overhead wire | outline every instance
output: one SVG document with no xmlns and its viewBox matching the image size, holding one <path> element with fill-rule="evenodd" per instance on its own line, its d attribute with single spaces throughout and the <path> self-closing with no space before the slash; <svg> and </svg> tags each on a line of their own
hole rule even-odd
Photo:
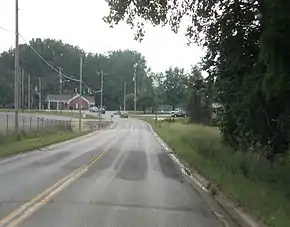
<svg viewBox="0 0 290 227">
<path fill-rule="evenodd" d="M 31 45 L 28 45 L 38 57 L 42 60 L 52 69 L 59 74 L 56 75 L 58 76 L 62 76 L 67 79 L 71 81 L 80 82 L 80 80 L 78 79 L 76 79 L 70 76 L 68 76 L 62 72 L 57 69 L 51 64 L 44 59 Z M 98 93 L 102 91 L 100 90 L 97 91 L 92 89 L 84 82 L 86 81 L 82 81 L 82 82 L 90 91 L 94 93 Z M 5 30 L 3 31 L 9 32 L 14 34 L 16 33 L 12 31 L 1 26 L 0 25 L 0 29 Z M 19 36 L 24 40 L 24 42 L 28 43 L 28 42 L 19 32 Z"/>
</svg>

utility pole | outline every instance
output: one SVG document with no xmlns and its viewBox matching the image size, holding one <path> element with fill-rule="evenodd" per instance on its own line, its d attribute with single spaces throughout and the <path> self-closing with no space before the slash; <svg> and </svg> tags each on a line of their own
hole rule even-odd
<svg viewBox="0 0 290 227">
<path fill-rule="evenodd" d="M 24 97 L 25 93 L 24 90 L 25 92 L 24 87 L 24 71 L 25 70 L 21 69 L 21 104 L 22 112 L 24 112 L 24 99 L 25 101 Z"/>
<path fill-rule="evenodd" d="M 19 74 L 19 42 L 18 15 L 18 0 L 15 0 L 15 61 L 14 88 L 14 101 L 15 119 L 15 129 L 16 133 L 18 133 L 19 125 L 18 116 L 19 104 L 18 106 L 19 96 L 18 88 Z"/>
<path fill-rule="evenodd" d="M 59 94 L 62 94 L 62 85 L 63 81 L 62 76 L 62 69 L 63 68 L 59 67 Z M 56 108 L 59 109 L 62 114 L 62 103 L 57 103 L 58 107 Z"/>
<path fill-rule="evenodd" d="M 99 120 L 101 117 L 101 113 L 103 105 L 103 78 L 104 74 L 102 69 L 101 72 L 101 88 L 100 101 L 99 116 Z"/>
<path fill-rule="evenodd" d="M 59 94 L 62 94 L 62 82 L 63 84 L 62 75 L 62 69 L 63 68 L 59 67 Z"/>
<path fill-rule="evenodd" d="M 123 109 L 125 113 L 126 110 L 126 81 L 124 81 L 124 100 Z"/>
<path fill-rule="evenodd" d="M 101 93 L 100 108 L 104 107 L 103 106 L 103 78 L 104 74 L 102 69 L 101 74 Z"/>
<path fill-rule="evenodd" d="M 136 75 L 136 69 L 137 65 L 135 63 L 134 66 L 134 70 L 133 72 L 134 76 L 133 74 L 134 88 L 134 114 L 136 117 L 136 109 L 137 95 L 137 90 Z"/>
<path fill-rule="evenodd" d="M 82 114 L 81 110 L 82 98 L 82 70 L 83 60 L 81 55 L 80 60 L 80 82 L 79 86 L 80 90 L 79 97 L 79 130 L 81 133 L 81 122 Z"/>
<path fill-rule="evenodd" d="M 27 101 L 28 107 L 29 112 L 31 108 L 31 87 L 30 82 L 31 84 L 30 79 L 30 74 L 28 74 L 28 91 L 27 89 L 28 93 L 28 99 Z"/>
<path fill-rule="evenodd" d="M 41 86 L 41 79 L 42 78 L 38 77 L 38 81 L 39 83 L 38 87 L 39 99 L 39 110 L 43 109 L 42 108 L 42 96 L 41 93 L 42 93 L 41 89 L 42 91 Z"/>
</svg>

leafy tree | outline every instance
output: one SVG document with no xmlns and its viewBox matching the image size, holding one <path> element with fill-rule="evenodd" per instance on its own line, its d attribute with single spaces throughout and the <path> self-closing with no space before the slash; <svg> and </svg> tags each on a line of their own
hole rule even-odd
<svg viewBox="0 0 290 227">
<path fill-rule="evenodd" d="M 196 66 L 194 67 L 193 67 L 189 76 L 189 81 L 188 79 L 189 87 L 189 96 L 187 106 L 187 111 L 188 109 L 190 115 L 190 119 L 192 122 L 201 123 L 206 123 L 210 120 L 210 116 L 208 116 L 206 112 L 207 108 L 206 107 L 207 103 L 206 84 L 204 79 L 202 76 L 200 69 Z"/>
<path fill-rule="evenodd" d="M 30 47 L 32 47 L 50 64 L 57 69 L 61 67 L 63 73 L 75 79 L 79 79 L 79 74 L 80 56 L 83 55 L 83 78 L 85 82 L 83 86 L 85 90 L 91 89 L 97 91 L 101 89 L 101 71 L 104 71 L 104 95 L 103 93 L 104 104 L 110 109 L 119 109 L 123 104 L 123 82 L 127 81 L 127 94 L 133 93 L 133 80 L 134 64 L 137 63 L 136 72 L 137 88 L 138 92 L 137 96 L 143 95 L 142 88 L 145 81 L 151 83 L 147 76 L 149 71 L 145 58 L 139 52 L 127 50 L 112 51 L 105 55 L 100 54 L 86 53 L 79 48 L 65 43 L 59 40 L 45 39 L 33 39 L 27 44 L 20 45 L 20 67 L 24 70 L 25 76 L 25 82 L 27 86 L 27 75 L 30 74 L 31 78 L 31 86 L 33 101 L 33 106 L 37 108 L 38 94 L 34 88 L 38 86 L 38 82 L 37 77 L 41 77 L 42 81 L 43 103 L 45 103 L 45 96 L 50 93 L 58 94 L 60 90 L 59 86 L 60 80 L 57 72 L 50 68 Z M 11 105 L 14 101 L 14 49 L 1 53 L 0 60 L 0 97 L 1 105 Z M 79 85 L 78 81 L 73 81 L 63 78 L 62 93 L 72 94 Z M 96 104 L 99 105 L 100 93 L 95 93 Z M 149 104 L 146 100 L 146 106 Z"/>
<path fill-rule="evenodd" d="M 169 69 L 165 71 L 164 80 L 162 83 L 162 85 L 165 97 L 166 102 L 171 105 L 174 109 L 179 106 L 184 104 L 187 97 L 186 96 L 186 87 L 187 79 L 183 69 L 180 69 L 176 67 L 177 68 L 169 68 Z"/>
<path fill-rule="evenodd" d="M 289 113 L 290 105 L 287 99 L 289 95 L 289 71 L 290 35 L 288 29 L 290 21 L 290 2 L 283 0 L 228 0 L 206 1 L 201 0 L 165 1 L 155 0 L 151 1 L 115 0 L 106 0 L 110 8 L 110 14 L 103 19 L 112 25 L 118 24 L 122 20 L 137 29 L 136 38 L 142 39 L 144 32 L 144 21 L 148 21 L 155 25 L 170 25 L 173 31 L 177 32 L 183 17 L 192 22 L 188 27 L 185 35 L 191 40 L 198 43 L 206 48 L 206 55 L 203 61 L 203 69 L 208 72 L 219 102 L 221 103 L 221 130 L 224 140 L 233 147 L 246 150 L 257 147 L 265 152 L 271 160 L 278 154 L 286 152 L 289 146 L 290 134 Z"/>
<path fill-rule="evenodd" d="M 163 73 L 151 73 L 150 77 L 152 78 L 153 84 L 153 88 L 155 96 L 154 97 L 154 105 L 156 110 L 160 109 L 159 108 L 159 106 L 161 106 L 166 103 L 165 90 L 163 85 L 164 77 Z"/>
<path fill-rule="evenodd" d="M 155 106 L 154 104 L 155 92 L 153 88 L 153 85 L 152 78 L 148 77 L 147 76 L 144 80 L 142 87 L 141 86 L 138 98 L 138 104 L 141 108 L 144 114 L 147 109 L 151 108 L 151 110 L 152 112 Z"/>
</svg>

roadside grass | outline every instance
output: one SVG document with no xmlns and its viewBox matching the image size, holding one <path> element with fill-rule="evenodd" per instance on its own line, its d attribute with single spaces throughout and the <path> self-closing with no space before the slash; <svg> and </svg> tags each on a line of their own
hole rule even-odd
<svg viewBox="0 0 290 227">
<path fill-rule="evenodd" d="M 0 136 L 0 157 L 4 157 L 22 152 L 24 152 L 32 150 L 46 146 L 55 143 L 60 142 L 74 138 L 85 134 L 87 132 L 76 132 L 68 130 L 69 131 L 57 131 L 53 133 L 22 133 L 18 135 Z"/>
<path fill-rule="evenodd" d="M 165 122 L 156 125 L 153 118 L 143 117 L 142 119 L 151 124 L 153 128 L 159 135 L 171 148 L 175 153 L 189 165 L 189 167 L 196 170 L 208 179 L 222 191 L 234 202 L 238 205 L 240 205 L 266 224 L 275 227 L 283 227 L 290 226 L 290 165 L 289 160 L 282 162 L 271 163 L 263 157 L 249 152 L 234 152 L 222 143 L 218 128 L 194 124 L 188 124 L 183 120 L 172 122 L 163 121 Z"/>
</svg>

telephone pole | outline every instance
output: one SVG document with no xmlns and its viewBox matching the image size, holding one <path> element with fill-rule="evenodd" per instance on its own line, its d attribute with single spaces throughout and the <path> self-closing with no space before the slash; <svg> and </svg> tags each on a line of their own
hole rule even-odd
<svg viewBox="0 0 290 227">
<path fill-rule="evenodd" d="M 136 117 L 136 109 L 137 95 L 137 90 L 136 75 L 136 69 L 137 65 L 135 62 L 134 67 L 133 75 L 134 85 L 134 113 Z"/>
<path fill-rule="evenodd" d="M 28 91 L 27 89 L 28 93 L 28 99 L 27 101 L 28 107 L 29 112 L 31 108 L 31 87 L 30 82 L 31 84 L 30 79 L 30 74 L 28 74 Z"/>
<path fill-rule="evenodd" d="M 62 75 L 62 69 L 63 68 L 59 67 L 59 94 L 62 94 L 62 82 L 63 84 Z"/>
<path fill-rule="evenodd" d="M 63 68 L 59 67 L 59 94 L 62 94 L 62 85 L 63 81 L 62 74 L 62 69 Z M 63 108 L 62 103 L 57 103 L 58 106 L 57 109 L 60 110 L 61 114 L 62 112 L 62 106 Z"/>
<path fill-rule="evenodd" d="M 124 104 L 123 108 L 124 112 L 126 111 L 126 81 L 124 81 L 124 101 L 123 99 L 124 103 L 123 106 Z"/>
<path fill-rule="evenodd" d="M 81 121 L 82 115 L 81 108 L 82 104 L 81 106 L 82 102 L 82 70 L 83 60 L 81 55 L 80 60 L 80 82 L 79 87 L 80 91 L 79 96 L 79 131 L 81 131 Z"/>
<path fill-rule="evenodd" d="M 14 100 L 15 118 L 15 129 L 16 133 L 18 133 L 19 125 L 18 119 L 19 101 L 19 94 L 18 90 L 19 76 L 19 40 L 18 21 L 18 0 L 15 0 L 15 61 L 14 88 Z"/>
<path fill-rule="evenodd" d="M 24 112 L 24 99 L 25 101 L 24 97 L 25 93 L 24 86 L 24 71 L 25 70 L 21 69 L 21 104 L 22 112 Z"/>
<path fill-rule="evenodd" d="M 104 74 L 102 69 L 101 74 L 101 93 L 100 104 L 100 108 L 104 107 L 103 106 L 103 78 Z"/>
<path fill-rule="evenodd" d="M 38 77 L 38 81 L 39 83 L 38 87 L 39 97 L 39 110 L 43 109 L 42 108 L 42 98 L 41 91 L 42 93 L 41 89 L 42 91 L 41 86 L 42 86 L 41 83 L 41 79 L 42 78 Z"/>
<path fill-rule="evenodd" d="M 100 101 L 99 116 L 99 120 L 101 117 L 101 113 L 103 105 L 103 76 L 104 74 L 102 69 L 101 72 L 101 88 Z"/>
</svg>

